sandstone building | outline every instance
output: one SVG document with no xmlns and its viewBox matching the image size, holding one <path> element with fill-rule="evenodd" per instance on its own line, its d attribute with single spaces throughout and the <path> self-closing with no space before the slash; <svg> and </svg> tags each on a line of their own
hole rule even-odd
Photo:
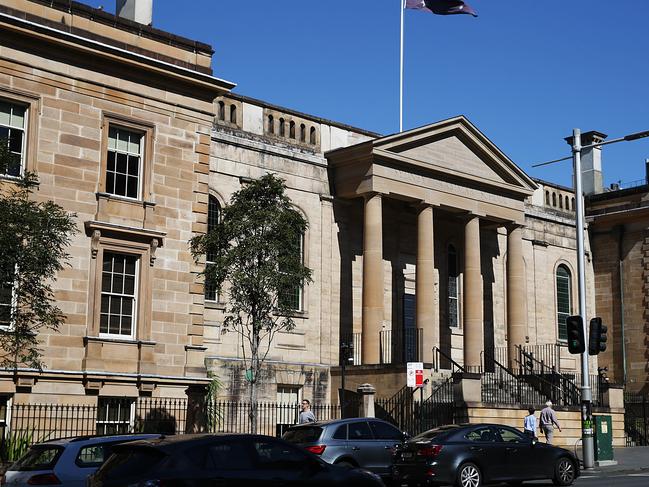
<svg viewBox="0 0 649 487">
<path fill-rule="evenodd" d="M 72 266 L 56 276 L 56 299 L 68 318 L 59 333 L 42 333 L 46 369 L 2 373 L 0 393 L 13 402 L 62 402 L 99 404 L 111 397 L 183 397 L 206 387 L 209 369 L 221 379 L 223 398 L 245 399 L 245 372 L 239 336 L 221 331 L 225 301 L 200 275 L 206 262 L 194 265 L 187 242 L 194 234 L 207 231 L 231 196 L 246 181 L 272 171 L 286 180 L 289 196 L 310 223 L 302 244 L 304 261 L 313 271 L 313 283 L 294 293 L 296 329 L 279 335 L 271 347 L 262 399 L 294 402 L 303 397 L 322 402 L 336 401 L 341 343 L 352 344 L 355 377 L 382 385 L 381 395 L 390 395 L 404 384 L 403 363 L 422 360 L 429 370 L 442 354 L 467 367 L 481 367 L 486 354 L 495 354 L 505 363 L 516 364 L 518 345 L 534 351 L 559 370 L 577 373 L 580 364 L 566 350 L 565 317 L 577 311 L 574 198 L 570 189 L 530 178 L 470 121 L 460 116 L 386 137 L 233 93 L 234 84 L 212 76 L 210 46 L 66 0 L 2 0 L 0 7 L 0 133 L 20 134 L 23 168 L 37 171 L 42 182 L 38 198 L 51 199 L 77 215 L 79 231 L 71 248 Z M 590 261 L 587 274 L 589 316 L 595 316 L 595 277 Z"/>
</svg>

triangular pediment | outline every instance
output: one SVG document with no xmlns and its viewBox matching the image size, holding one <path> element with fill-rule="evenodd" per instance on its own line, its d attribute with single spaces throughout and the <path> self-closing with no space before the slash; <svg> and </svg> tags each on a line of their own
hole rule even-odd
<svg viewBox="0 0 649 487">
<path fill-rule="evenodd" d="M 483 182 L 488 185 L 493 185 L 530 192 L 536 187 L 535 183 L 493 143 L 464 117 L 460 116 L 447 120 L 374 140 L 373 147 L 374 153 L 389 157 L 392 153 L 402 164 L 410 162 L 421 170 L 428 168 L 433 171 L 450 175 L 457 178 Z"/>
</svg>

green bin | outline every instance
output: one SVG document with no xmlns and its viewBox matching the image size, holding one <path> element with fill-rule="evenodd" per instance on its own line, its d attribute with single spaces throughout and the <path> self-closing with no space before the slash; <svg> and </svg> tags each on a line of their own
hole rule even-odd
<svg viewBox="0 0 649 487">
<path fill-rule="evenodd" d="M 614 459 L 612 442 L 613 436 L 611 415 L 593 415 L 595 430 L 594 429 L 595 457 L 595 461 L 612 460 Z"/>
</svg>

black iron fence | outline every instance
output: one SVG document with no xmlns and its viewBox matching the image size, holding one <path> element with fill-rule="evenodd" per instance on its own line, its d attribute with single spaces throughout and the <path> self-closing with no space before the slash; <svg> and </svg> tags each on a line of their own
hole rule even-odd
<svg viewBox="0 0 649 487">
<path fill-rule="evenodd" d="M 413 436 L 430 429 L 446 424 L 454 423 L 454 401 L 452 380 L 450 378 L 436 385 L 428 398 L 424 399 L 418 389 L 406 390 L 404 394 L 398 394 L 389 398 L 376 398 L 375 407 L 376 416 L 392 423 L 405 432 Z"/>
<path fill-rule="evenodd" d="M 386 330 L 379 332 L 380 360 L 382 364 L 404 364 L 408 362 L 415 362 L 423 360 L 423 352 L 422 348 L 423 344 L 423 329 L 419 328 L 395 328 L 391 330 Z"/>
<path fill-rule="evenodd" d="M 298 422 L 300 404 L 291 403 L 259 402 L 254 407 L 248 402 L 222 401 L 208 401 L 204 403 L 191 403 L 185 398 L 117 398 L 105 399 L 99 398 L 97 404 L 89 405 L 35 404 L 0 404 L 0 461 L 14 461 L 32 444 L 58 438 L 81 436 L 139 433 L 182 434 L 193 431 L 250 433 L 254 432 L 274 436 L 281 436 L 288 427 Z M 311 408 L 317 420 L 337 419 L 341 417 L 339 405 L 320 404 L 314 403 Z M 256 421 L 251 420 L 253 408 L 256 413 Z"/>
<path fill-rule="evenodd" d="M 624 396 L 625 418 L 625 430 L 626 446 L 649 446 L 649 395 L 625 392 Z"/>
</svg>

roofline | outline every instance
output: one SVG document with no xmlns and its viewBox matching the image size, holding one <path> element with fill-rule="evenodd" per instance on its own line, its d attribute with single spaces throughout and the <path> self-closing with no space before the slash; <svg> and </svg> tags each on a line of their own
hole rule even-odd
<svg viewBox="0 0 649 487">
<path fill-rule="evenodd" d="M 560 184 L 551 182 L 538 178 L 533 177 L 532 179 L 536 182 L 537 182 L 545 186 L 551 186 L 555 188 L 574 193 L 574 188 L 567 187 Z"/>
<path fill-rule="evenodd" d="M 608 200 L 620 198 L 631 195 L 645 193 L 649 192 L 649 184 L 643 184 L 645 185 L 636 186 L 629 188 L 625 188 L 613 191 L 606 191 L 585 196 L 585 199 L 590 203 L 595 203 Z"/>
<path fill-rule="evenodd" d="M 188 51 L 194 52 L 197 50 L 206 51 L 210 56 L 215 53 L 211 45 L 203 42 L 176 35 L 166 31 L 125 18 L 73 0 L 27 0 L 31 2 L 37 3 L 68 13 L 76 14 L 90 19 L 95 21 L 114 26 L 116 28 L 158 41 L 162 41 L 170 45 L 181 48 Z"/>
<path fill-rule="evenodd" d="M 236 84 L 201 72 L 156 59 L 137 53 L 103 43 L 74 34 L 56 29 L 34 22 L 0 12 L 0 21 L 4 21 L 8 24 L 44 35 L 49 35 L 78 45 L 82 47 L 103 51 L 118 58 L 119 60 L 128 59 L 143 63 L 160 70 L 165 73 L 179 75 L 188 78 L 192 78 L 200 83 L 212 85 L 226 91 L 234 88 Z"/>
<path fill-rule="evenodd" d="M 289 108 L 267 102 L 256 98 L 243 95 L 232 92 L 230 92 L 224 95 L 235 99 L 239 101 L 260 105 L 265 108 L 269 108 L 274 110 L 283 112 L 320 123 L 327 125 L 333 126 L 371 137 L 376 138 L 382 137 L 382 134 L 328 119 L 312 115 Z"/>
</svg>

